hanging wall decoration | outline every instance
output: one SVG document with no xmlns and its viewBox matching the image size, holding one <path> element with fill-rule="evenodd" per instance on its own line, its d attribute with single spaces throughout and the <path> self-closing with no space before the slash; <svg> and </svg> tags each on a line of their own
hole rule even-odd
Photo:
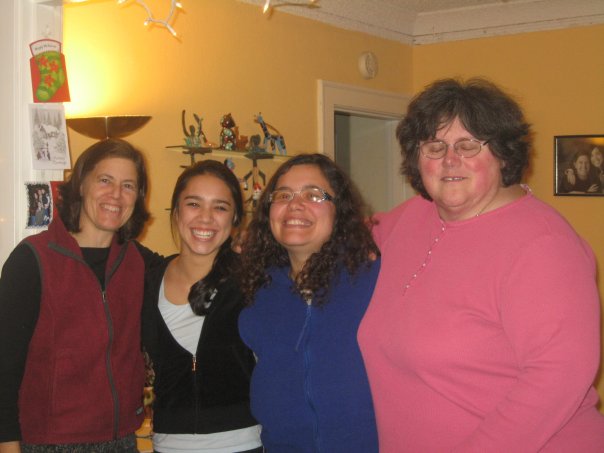
<svg viewBox="0 0 604 453">
<path fill-rule="evenodd" d="M 30 63 L 33 97 L 34 103 L 59 102 L 65 102 L 70 101 L 70 98 L 64 54 L 61 53 L 61 42 L 51 39 L 41 39 L 30 44 L 30 48 L 32 55 Z"/>
<path fill-rule="evenodd" d="M 70 161 L 67 137 L 65 116 L 63 104 L 30 104 L 30 130 L 31 136 L 33 168 L 37 170 L 57 170 L 70 168 Z"/>
</svg>

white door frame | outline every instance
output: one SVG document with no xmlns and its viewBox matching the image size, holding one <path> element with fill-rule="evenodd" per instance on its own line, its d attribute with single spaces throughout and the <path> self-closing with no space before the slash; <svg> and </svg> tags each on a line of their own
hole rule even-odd
<svg viewBox="0 0 604 453">
<path fill-rule="evenodd" d="M 318 80 L 318 151 L 335 159 L 334 140 L 334 112 L 345 112 L 392 120 L 389 149 L 389 158 L 388 167 L 392 169 L 389 176 L 388 199 L 392 205 L 400 203 L 414 195 L 414 191 L 399 173 L 400 167 L 400 159 L 399 146 L 396 140 L 395 133 L 396 123 L 404 116 L 411 96 L 369 89 L 322 80 Z"/>
<path fill-rule="evenodd" d="M 399 120 L 404 116 L 410 97 L 396 93 L 367 89 L 318 79 L 318 150 L 334 159 L 334 115 L 336 111 L 360 114 L 364 114 L 375 117 L 382 117 L 386 119 Z"/>
</svg>

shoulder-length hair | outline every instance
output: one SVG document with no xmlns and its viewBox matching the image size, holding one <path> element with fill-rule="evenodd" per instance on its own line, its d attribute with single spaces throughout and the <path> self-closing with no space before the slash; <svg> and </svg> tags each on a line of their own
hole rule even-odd
<svg viewBox="0 0 604 453">
<path fill-rule="evenodd" d="M 170 213 L 172 235 L 176 241 L 181 241 L 176 237 L 175 228 L 176 216 L 178 212 L 179 201 L 182 193 L 193 178 L 202 175 L 211 175 L 224 182 L 231 194 L 234 204 L 234 214 L 232 224 L 235 228 L 240 225 L 244 218 L 243 198 L 239 181 L 232 171 L 222 163 L 212 160 L 205 160 L 196 163 L 183 171 L 177 180 L 172 195 Z M 234 273 L 238 264 L 238 257 L 232 250 L 232 239 L 228 238 L 220 247 L 210 271 L 204 278 L 192 285 L 188 297 L 189 303 L 194 313 L 198 315 L 206 315 L 211 308 L 217 287 Z"/>
<path fill-rule="evenodd" d="M 127 159 L 133 162 L 136 168 L 138 192 L 133 212 L 130 218 L 117 232 L 117 236 L 120 243 L 136 238 L 141 232 L 150 215 L 145 205 L 145 199 L 147 188 L 147 175 L 145 161 L 143 155 L 129 143 L 123 140 L 110 138 L 97 142 L 85 150 L 79 157 L 68 180 L 59 186 L 59 198 L 57 205 L 59 215 L 67 230 L 73 233 L 80 232 L 80 219 L 82 204 L 81 187 L 85 179 L 94 169 L 100 161 L 110 158 L 120 158 Z"/>
<path fill-rule="evenodd" d="M 406 114 L 397 127 L 396 135 L 401 146 L 402 161 L 401 172 L 408 177 L 413 188 L 426 199 L 431 200 L 423 184 L 418 166 L 419 156 L 419 146 L 422 141 L 434 139 L 439 130 L 458 118 L 466 129 L 478 140 L 488 141 L 489 149 L 502 164 L 501 169 L 502 182 L 505 187 L 519 183 L 528 165 L 530 145 L 530 126 L 525 120 L 522 110 L 516 101 L 490 81 L 479 78 L 472 78 L 465 82 L 455 79 L 441 79 L 428 86 L 411 101 Z"/>
<path fill-rule="evenodd" d="M 368 209 L 353 182 L 330 158 L 321 154 L 300 154 L 291 158 L 280 166 L 271 178 L 260 198 L 242 245 L 242 271 L 241 284 L 247 302 L 251 303 L 257 290 L 271 282 L 267 270 L 272 267 L 288 267 L 290 263 L 286 249 L 275 240 L 270 227 L 270 195 L 277 185 L 280 178 L 296 165 L 313 165 L 319 169 L 334 191 L 333 200 L 336 210 L 332 234 L 318 252 L 310 256 L 297 278 L 293 290 L 303 294 L 310 292 L 313 296 L 313 303 L 320 305 L 327 302 L 330 285 L 335 277 L 338 266 L 343 266 L 353 275 L 365 264 L 380 254 L 371 234 Z"/>
</svg>

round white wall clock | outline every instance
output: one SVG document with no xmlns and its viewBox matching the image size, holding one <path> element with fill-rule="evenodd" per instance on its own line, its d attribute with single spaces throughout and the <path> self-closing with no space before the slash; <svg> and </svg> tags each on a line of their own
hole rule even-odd
<svg viewBox="0 0 604 453">
<path fill-rule="evenodd" d="M 375 54 L 371 52 L 363 52 L 359 57 L 358 64 L 359 70 L 364 79 L 370 79 L 374 78 L 377 74 L 378 70 L 378 62 L 377 58 Z"/>
</svg>

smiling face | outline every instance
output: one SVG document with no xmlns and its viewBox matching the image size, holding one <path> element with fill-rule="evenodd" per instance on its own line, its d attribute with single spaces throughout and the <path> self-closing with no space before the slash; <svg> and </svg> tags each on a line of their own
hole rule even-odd
<svg viewBox="0 0 604 453">
<path fill-rule="evenodd" d="M 587 180 L 590 168 L 590 158 L 586 155 L 580 155 L 575 161 L 573 165 L 576 169 L 577 175 L 581 180 Z"/>
<path fill-rule="evenodd" d="M 420 153 L 418 163 L 422 181 L 428 193 L 434 201 L 442 219 L 447 221 L 464 220 L 475 216 L 495 199 L 502 185 L 501 168 L 500 162 L 491 152 L 488 145 L 483 145 L 481 151 L 476 155 L 470 158 L 463 158 L 456 154 L 450 145 L 446 154 L 442 159 L 429 159 Z M 434 139 L 443 141 L 451 145 L 462 139 L 477 139 L 467 131 L 457 117 L 451 123 L 439 129 Z"/>
<path fill-rule="evenodd" d="M 191 178 L 179 196 L 178 205 L 174 217 L 174 223 L 180 236 L 180 255 L 196 255 L 207 256 L 213 260 L 224 242 L 230 237 L 235 213 L 235 205 L 232 194 L 226 183 L 217 177 L 210 174 L 202 174 Z"/>
<path fill-rule="evenodd" d="M 135 165 L 131 160 L 122 158 L 107 158 L 98 162 L 92 171 L 88 173 L 84 179 L 80 188 L 82 203 L 79 221 L 80 232 L 73 234 L 80 246 L 89 247 L 108 247 L 114 234 L 128 221 L 133 213 L 138 194 L 137 173 Z"/>
<path fill-rule="evenodd" d="M 318 203 L 304 201 L 297 194 L 291 201 L 287 202 L 272 203 L 270 207 L 270 221 L 271 231 L 276 241 L 285 248 L 288 253 L 293 268 L 301 268 L 309 257 L 314 253 L 319 251 L 324 243 L 328 241 L 332 233 L 335 220 L 336 209 L 334 203 L 330 201 L 325 201 Z M 331 195 L 335 196 L 333 189 L 316 165 L 295 165 L 279 178 L 274 190 L 286 189 L 296 192 L 306 188 L 314 187 L 322 189 Z"/>
</svg>

